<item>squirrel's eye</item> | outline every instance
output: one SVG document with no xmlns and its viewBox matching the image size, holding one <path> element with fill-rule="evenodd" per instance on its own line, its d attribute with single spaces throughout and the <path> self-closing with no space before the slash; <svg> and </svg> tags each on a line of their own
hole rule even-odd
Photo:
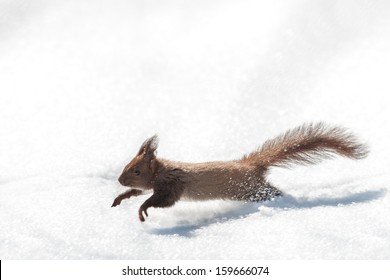
<svg viewBox="0 0 390 280">
<path fill-rule="evenodd" d="M 135 176 L 139 176 L 141 174 L 140 170 L 136 169 L 133 171 L 133 173 Z"/>
</svg>

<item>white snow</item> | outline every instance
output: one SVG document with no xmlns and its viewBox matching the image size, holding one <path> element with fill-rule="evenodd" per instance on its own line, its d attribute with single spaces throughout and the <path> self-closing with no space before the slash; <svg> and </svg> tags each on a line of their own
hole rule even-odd
<svg viewBox="0 0 390 280">
<path fill-rule="evenodd" d="M 331 1 L 327 0 L 227 1 L 210 0 L 160 1 L 154 0 L 56 1 L 0 0 L 0 259 L 390 259 L 390 174 L 389 123 L 390 93 L 390 3 L 386 1 Z M 124 190 L 116 180 L 123 167 L 134 155 L 145 138 L 157 133 L 161 138 L 158 156 L 174 160 L 194 162 L 235 159 L 257 147 L 264 141 L 302 123 L 318 121 L 347 127 L 371 147 L 368 159 L 353 161 L 340 158 L 314 166 L 272 170 L 270 180 L 287 194 L 283 198 L 259 204 L 223 201 L 181 202 L 169 209 L 150 209 L 147 222 L 140 224 L 136 212 L 146 196 L 126 200 L 117 208 L 110 208 L 113 199 Z"/>
</svg>

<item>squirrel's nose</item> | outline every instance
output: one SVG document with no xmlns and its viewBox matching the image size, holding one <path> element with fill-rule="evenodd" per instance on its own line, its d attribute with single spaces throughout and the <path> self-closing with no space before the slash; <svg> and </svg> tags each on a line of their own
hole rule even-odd
<svg viewBox="0 0 390 280">
<path fill-rule="evenodd" d="M 122 173 L 118 179 L 119 183 L 122 185 L 124 185 L 125 179 L 125 177 L 123 173 Z"/>
</svg>

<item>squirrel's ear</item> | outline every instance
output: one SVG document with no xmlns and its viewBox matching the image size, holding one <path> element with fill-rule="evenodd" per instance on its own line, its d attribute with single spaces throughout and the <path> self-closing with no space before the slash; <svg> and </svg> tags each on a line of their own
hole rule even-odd
<svg viewBox="0 0 390 280">
<path fill-rule="evenodd" d="M 155 151 L 157 150 L 158 146 L 158 136 L 156 135 L 153 136 L 145 140 L 141 146 L 139 151 L 138 154 L 138 155 L 142 155 L 149 160 L 151 160 L 155 158 Z"/>
</svg>

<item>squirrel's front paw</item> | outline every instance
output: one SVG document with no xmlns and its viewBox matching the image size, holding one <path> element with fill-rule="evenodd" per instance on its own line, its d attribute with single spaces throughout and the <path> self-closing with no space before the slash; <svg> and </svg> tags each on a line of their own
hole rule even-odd
<svg viewBox="0 0 390 280">
<path fill-rule="evenodd" d="M 146 221 L 145 220 L 144 216 L 143 215 L 143 211 L 145 214 L 147 218 L 148 216 L 147 209 L 145 209 L 141 207 L 139 210 L 139 220 L 142 222 Z"/>
<path fill-rule="evenodd" d="M 123 199 L 117 198 L 113 201 L 113 203 L 111 207 L 116 207 L 117 205 L 121 205 L 120 204 L 122 200 Z"/>
</svg>

